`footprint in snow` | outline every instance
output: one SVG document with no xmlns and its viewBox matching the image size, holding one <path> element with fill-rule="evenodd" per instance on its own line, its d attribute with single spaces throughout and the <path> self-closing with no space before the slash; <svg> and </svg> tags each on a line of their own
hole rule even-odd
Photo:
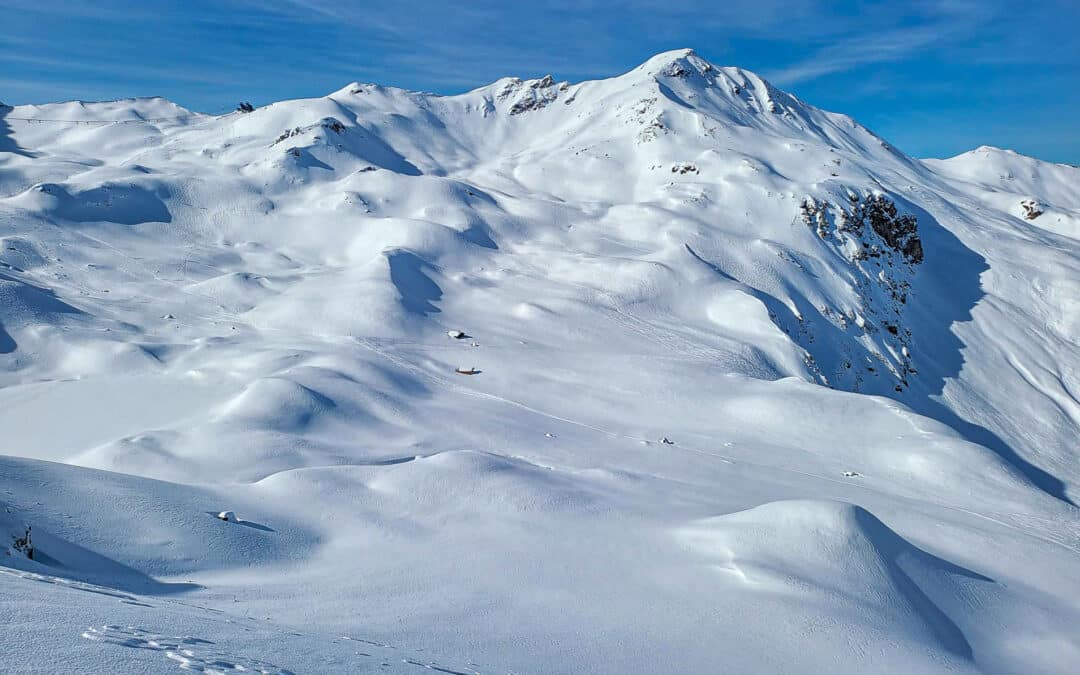
<svg viewBox="0 0 1080 675">
<path fill-rule="evenodd" d="M 180 669 L 209 673 L 245 672 L 266 675 L 294 675 L 291 671 L 260 660 L 229 656 L 210 648 L 215 644 L 208 640 L 187 636 L 177 637 L 165 636 L 133 626 L 106 625 L 100 628 L 89 628 L 81 634 L 84 639 L 130 648 L 161 652 L 169 660 L 173 661 Z"/>
</svg>

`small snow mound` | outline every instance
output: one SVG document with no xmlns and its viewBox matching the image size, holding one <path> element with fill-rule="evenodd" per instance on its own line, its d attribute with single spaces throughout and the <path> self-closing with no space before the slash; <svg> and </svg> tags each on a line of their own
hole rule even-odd
<svg viewBox="0 0 1080 675">
<path fill-rule="evenodd" d="M 254 308 L 263 300 L 276 294 L 265 277 L 245 272 L 233 272 L 217 276 L 189 285 L 187 289 L 214 301 L 222 308 L 232 313 L 241 314 Z"/>
<path fill-rule="evenodd" d="M 700 521 L 679 532 L 687 546 L 714 561 L 717 571 L 733 575 L 748 591 L 762 594 L 762 603 L 780 596 L 793 605 L 793 616 L 800 614 L 799 603 L 809 622 L 813 616 L 850 616 L 859 643 L 878 642 L 885 644 L 901 635 L 963 658 L 969 658 L 972 650 L 960 629 L 943 609 L 956 607 L 955 576 L 990 583 L 988 579 L 920 550 L 861 507 L 848 503 L 820 500 L 794 500 L 768 503 L 748 510 Z"/>
<path fill-rule="evenodd" d="M 423 508 L 436 512 L 451 506 L 455 511 L 482 513 L 489 518 L 493 507 L 500 512 L 575 512 L 592 511 L 605 508 L 590 482 L 571 473 L 535 464 L 522 458 L 510 457 L 475 451 L 448 451 L 410 461 L 381 467 L 368 484 L 369 488 L 387 497 L 407 503 L 410 509 Z"/>
<path fill-rule="evenodd" d="M 302 430 L 323 414 L 336 408 L 335 402 L 319 392 L 284 377 L 267 377 L 255 381 L 241 393 L 226 404 L 221 415 L 221 420 L 242 426 L 261 427 L 287 432 Z"/>
<path fill-rule="evenodd" d="M 51 289 L 40 287 L 0 273 L 0 305 L 3 309 L 3 324 L 10 328 L 42 323 L 61 323 L 64 316 L 71 318 L 82 316 L 83 312 L 59 299 Z"/>
<path fill-rule="evenodd" d="M 554 314 L 551 310 L 543 306 L 530 302 L 519 302 L 511 310 L 512 315 L 519 319 L 532 320 L 541 318 Z"/>
<path fill-rule="evenodd" d="M 46 265 L 45 257 L 31 240 L 16 236 L 0 237 L 0 268 L 5 267 L 14 268 L 18 270 L 27 271 Z"/>
</svg>

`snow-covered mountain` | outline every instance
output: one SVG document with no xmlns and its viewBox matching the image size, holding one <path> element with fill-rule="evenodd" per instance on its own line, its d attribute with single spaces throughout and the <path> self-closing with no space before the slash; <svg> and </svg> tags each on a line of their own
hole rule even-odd
<svg viewBox="0 0 1080 675">
<path fill-rule="evenodd" d="M 986 147 L 948 160 L 914 160 L 847 116 L 816 109 L 743 69 L 716 66 L 686 50 L 663 53 L 618 78 L 578 83 L 510 78 L 452 97 L 355 82 L 329 95 L 219 116 L 197 114 L 161 99 L 0 107 L 0 524 L 7 553 L 0 561 L 3 669 L 156 672 L 172 667 L 269 672 L 415 671 L 424 665 L 449 672 L 1068 672 L 1080 658 L 1080 510 L 1080 240 L 1080 170 Z"/>
</svg>

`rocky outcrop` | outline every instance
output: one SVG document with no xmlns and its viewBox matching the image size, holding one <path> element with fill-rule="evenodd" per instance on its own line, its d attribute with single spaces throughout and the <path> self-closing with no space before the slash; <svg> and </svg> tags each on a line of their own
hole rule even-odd
<svg viewBox="0 0 1080 675">
<path fill-rule="evenodd" d="M 800 205 L 801 220 L 848 261 L 859 303 L 856 308 L 819 307 L 822 317 L 842 331 L 857 330 L 871 340 L 851 344 L 835 372 L 822 373 L 832 386 L 859 391 L 867 377 L 877 377 L 883 372 L 891 372 L 897 382 L 892 387 L 899 392 L 908 385 L 908 378 L 916 373 L 912 360 L 912 332 L 905 326 L 904 311 L 910 300 L 911 284 L 917 268 L 924 258 L 922 242 L 918 234 L 918 219 L 912 215 L 899 213 L 893 200 L 884 194 L 850 192 L 845 199 L 835 203 L 807 198 Z M 867 358 L 856 358 L 858 351 L 877 365 L 866 365 Z M 813 342 L 813 335 L 808 335 L 807 342 Z M 816 359 L 820 362 L 833 359 Z"/>
<path fill-rule="evenodd" d="M 569 87 L 568 83 L 556 84 L 550 74 L 542 78 L 525 84 L 520 81 L 515 82 L 513 86 L 504 91 L 501 97 L 508 97 L 515 89 L 520 90 L 521 94 L 510 107 L 509 115 L 517 115 L 527 112 L 541 109 L 558 99 L 559 95 Z"/>
<path fill-rule="evenodd" d="M 299 136 L 310 131 L 322 128 L 327 130 L 336 134 L 341 134 L 345 132 L 346 128 L 344 124 L 335 118 L 329 117 L 321 120 L 317 123 L 303 127 L 297 127 L 287 130 L 277 137 L 272 145 L 275 145 L 293 137 Z"/>
<path fill-rule="evenodd" d="M 847 232 L 853 235 L 856 245 L 851 256 L 855 259 L 877 258 L 889 252 L 900 253 L 907 263 L 920 264 L 924 256 L 921 239 L 918 234 L 918 221 L 914 215 L 899 214 L 893 201 L 882 194 L 870 193 L 863 196 L 853 192 L 848 195 L 848 204 L 820 204 L 810 197 L 801 203 L 802 220 L 808 225 L 814 226 L 821 239 L 827 239 L 832 231 L 841 240 Z M 867 236 L 868 227 L 877 237 Z"/>
<path fill-rule="evenodd" d="M 1028 199 L 1021 201 L 1020 205 L 1023 212 L 1023 217 L 1027 220 L 1033 220 L 1043 214 L 1043 209 L 1039 203 L 1034 200 Z"/>
</svg>

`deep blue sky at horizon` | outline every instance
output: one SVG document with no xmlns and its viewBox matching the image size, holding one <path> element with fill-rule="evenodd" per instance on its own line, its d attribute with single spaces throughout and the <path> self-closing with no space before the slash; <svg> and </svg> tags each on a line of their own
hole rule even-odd
<svg viewBox="0 0 1080 675">
<path fill-rule="evenodd" d="M 222 113 L 245 99 L 259 105 L 276 100 L 324 95 L 356 80 L 448 94 L 468 90 L 504 76 L 537 77 L 546 74 L 573 81 L 612 76 L 633 68 L 657 52 L 689 46 L 714 63 L 751 69 L 813 105 L 851 115 L 915 157 L 945 157 L 988 143 L 1052 161 L 1080 164 L 1080 3 L 1075 0 L 913 0 L 901 3 L 866 0 L 664 0 L 537 0 L 529 3 L 483 0 L 455 3 L 426 0 L 371 3 L 342 0 L 95 0 L 8 0 L 0 30 L 0 101 L 12 105 L 74 99 L 93 100 L 159 95 L 196 110 Z"/>
</svg>

